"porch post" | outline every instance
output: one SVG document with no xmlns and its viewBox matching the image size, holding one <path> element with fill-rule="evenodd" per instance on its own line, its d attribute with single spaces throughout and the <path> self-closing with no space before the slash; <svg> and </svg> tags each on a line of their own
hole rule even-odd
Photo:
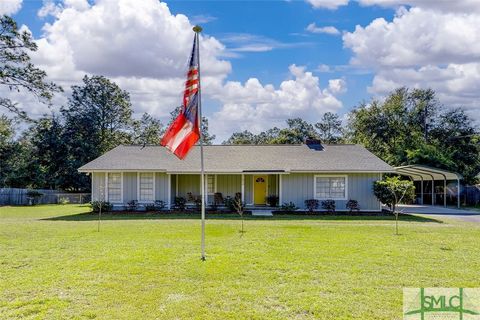
<svg viewBox="0 0 480 320">
<path fill-rule="evenodd" d="M 279 174 L 279 191 L 278 189 L 279 193 L 279 205 L 281 206 L 283 204 L 282 193 L 282 176 L 283 178 L 282 174 Z"/>
<path fill-rule="evenodd" d="M 178 197 L 179 181 L 179 176 L 180 175 L 176 174 L 176 186 L 175 186 L 176 188 L 175 193 L 175 197 Z"/>
<path fill-rule="evenodd" d="M 171 209 L 171 174 L 167 174 L 168 178 L 167 196 L 168 197 L 167 201 L 167 205 L 168 209 Z"/>
<path fill-rule="evenodd" d="M 245 201 L 245 176 L 242 172 L 241 179 L 241 200 L 243 204 Z"/>
</svg>

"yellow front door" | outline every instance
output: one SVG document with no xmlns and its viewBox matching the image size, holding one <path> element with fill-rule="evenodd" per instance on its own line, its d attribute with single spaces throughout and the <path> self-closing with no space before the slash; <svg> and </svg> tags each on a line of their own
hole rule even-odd
<svg viewBox="0 0 480 320">
<path fill-rule="evenodd" d="M 257 205 L 262 205 L 266 204 L 267 188 L 267 178 L 266 174 L 261 176 L 254 176 L 254 204 Z"/>
</svg>

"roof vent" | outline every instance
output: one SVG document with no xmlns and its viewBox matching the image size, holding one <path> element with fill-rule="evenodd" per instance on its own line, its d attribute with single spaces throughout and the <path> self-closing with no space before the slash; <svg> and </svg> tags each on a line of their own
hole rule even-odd
<svg viewBox="0 0 480 320">
<path fill-rule="evenodd" d="M 310 149 L 320 151 L 324 150 L 324 148 L 321 142 L 322 141 L 318 139 L 314 139 L 308 138 L 306 140 L 305 138 L 305 143 Z"/>
</svg>

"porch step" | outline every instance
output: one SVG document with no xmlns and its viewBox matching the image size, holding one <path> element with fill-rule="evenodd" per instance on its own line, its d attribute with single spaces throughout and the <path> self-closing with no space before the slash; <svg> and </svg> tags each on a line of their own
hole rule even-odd
<svg viewBox="0 0 480 320">
<path fill-rule="evenodd" d="M 273 216 L 272 211 L 270 210 L 252 210 L 252 216 L 264 216 L 266 217 Z"/>
</svg>

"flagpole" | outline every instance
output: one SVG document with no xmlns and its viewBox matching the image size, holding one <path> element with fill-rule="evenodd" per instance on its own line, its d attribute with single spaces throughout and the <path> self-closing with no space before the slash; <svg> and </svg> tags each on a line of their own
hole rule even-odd
<svg viewBox="0 0 480 320">
<path fill-rule="evenodd" d="M 204 159 L 203 143 L 202 124 L 202 119 L 201 96 L 200 62 L 199 47 L 199 34 L 203 29 L 197 25 L 192 28 L 195 33 L 196 41 L 196 47 L 198 62 L 198 118 L 200 133 L 200 148 L 201 170 L 201 195 L 202 199 L 201 204 L 201 260 L 204 261 L 206 260 L 205 249 L 205 208 L 206 200 L 205 193 L 206 195 L 205 184 Z"/>
</svg>

